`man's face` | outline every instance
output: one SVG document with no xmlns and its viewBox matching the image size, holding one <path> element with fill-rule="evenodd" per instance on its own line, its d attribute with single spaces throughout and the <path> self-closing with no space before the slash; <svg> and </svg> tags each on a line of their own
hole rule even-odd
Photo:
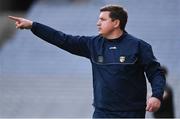
<svg viewBox="0 0 180 119">
<path fill-rule="evenodd" d="M 98 29 L 99 33 L 100 34 L 105 37 L 112 33 L 112 32 L 114 29 L 114 23 L 110 17 L 109 16 L 110 12 L 108 11 L 104 11 L 100 13 L 99 18 L 97 24 Z"/>
</svg>

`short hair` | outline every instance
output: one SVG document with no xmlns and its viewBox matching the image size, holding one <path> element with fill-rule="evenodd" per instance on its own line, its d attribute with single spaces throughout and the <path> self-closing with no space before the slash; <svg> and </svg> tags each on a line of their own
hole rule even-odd
<svg viewBox="0 0 180 119">
<path fill-rule="evenodd" d="M 127 22 L 128 16 L 127 11 L 123 9 L 124 8 L 118 5 L 107 5 L 105 6 L 101 8 L 100 7 L 100 12 L 107 11 L 111 12 L 110 13 L 109 17 L 113 20 L 118 20 L 116 19 L 120 20 L 120 29 L 124 31 L 125 31 L 125 27 Z"/>
</svg>

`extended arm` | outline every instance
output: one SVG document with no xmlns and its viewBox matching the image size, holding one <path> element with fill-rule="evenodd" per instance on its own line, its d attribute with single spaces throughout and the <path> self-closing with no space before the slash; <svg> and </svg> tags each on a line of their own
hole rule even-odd
<svg viewBox="0 0 180 119">
<path fill-rule="evenodd" d="M 29 20 L 23 18 L 11 16 L 8 17 L 16 22 L 16 28 L 25 29 L 31 29 L 31 30 L 35 35 L 48 42 L 73 54 L 89 58 L 90 57 L 90 53 L 89 49 L 90 41 L 91 37 L 80 36 L 76 36 L 68 35 L 60 31 L 58 31 L 50 27 L 36 22 L 31 22 L 33 21 Z"/>
</svg>

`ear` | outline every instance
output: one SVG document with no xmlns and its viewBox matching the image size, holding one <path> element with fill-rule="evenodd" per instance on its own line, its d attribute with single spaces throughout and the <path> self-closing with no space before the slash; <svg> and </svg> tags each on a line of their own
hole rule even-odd
<svg viewBox="0 0 180 119">
<path fill-rule="evenodd" d="M 114 20 L 114 28 L 118 28 L 120 25 L 120 20 L 116 19 L 118 20 Z"/>
</svg>

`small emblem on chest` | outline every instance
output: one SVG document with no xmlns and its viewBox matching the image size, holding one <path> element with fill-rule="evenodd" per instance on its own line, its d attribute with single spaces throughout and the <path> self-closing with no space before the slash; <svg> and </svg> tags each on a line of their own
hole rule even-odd
<svg viewBox="0 0 180 119">
<path fill-rule="evenodd" d="M 102 63 L 104 59 L 103 60 L 103 56 L 98 56 L 98 62 L 101 63 Z"/>
<path fill-rule="evenodd" d="M 125 56 L 120 56 L 119 60 L 121 63 L 125 62 L 126 59 Z"/>
</svg>

